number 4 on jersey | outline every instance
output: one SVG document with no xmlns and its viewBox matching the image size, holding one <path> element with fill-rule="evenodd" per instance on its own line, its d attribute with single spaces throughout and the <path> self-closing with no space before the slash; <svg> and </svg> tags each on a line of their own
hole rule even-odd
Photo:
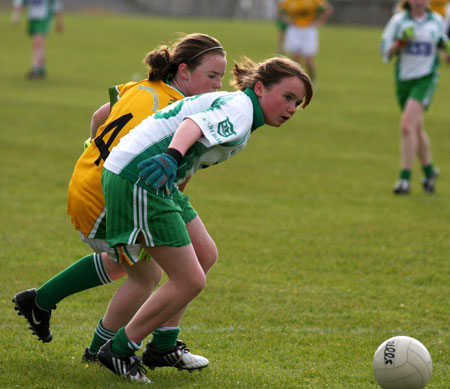
<svg viewBox="0 0 450 389">
<path fill-rule="evenodd" d="M 122 116 L 108 124 L 101 133 L 94 140 L 95 145 L 96 145 L 100 152 L 100 154 L 95 163 L 98 167 L 102 159 L 104 162 L 108 156 L 110 152 L 110 148 L 113 143 L 115 139 L 122 129 L 134 116 L 130 113 Z M 106 143 L 105 144 L 104 138 L 108 133 L 113 130 L 113 131 Z"/>
</svg>

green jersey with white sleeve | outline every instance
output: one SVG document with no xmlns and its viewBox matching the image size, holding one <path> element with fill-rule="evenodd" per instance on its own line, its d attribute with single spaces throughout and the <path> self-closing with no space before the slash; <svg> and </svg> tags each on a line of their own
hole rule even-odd
<svg viewBox="0 0 450 389">
<path fill-rule="evenodd" d="M 442 16 L 434 12 L 427 11 L 424 17 L 420 19 L 416 19 L 412 18 L 409 11 L 406 10 L 393 15 L 383 31 L 380 49 L 385 62 L 389 62 L 389 50 L 393 43 L 401 38 L 405 30 L 412 28 L 414 32 L 412 36 L 407 42 L 406 46 L 401 50 L 398 56 L 396 66 L 396 74 L 397 80 L 403 81 L 421 78 L 435 72 L 439 63 L 438 50 L 438 45 L 447 41 L 448 38 L 444 32 Z"/>
<path fill-rule="evenodd" d="M 168 147 L 175 132 L 184 119 L 188 118 L 194 121 L 200 128 L 203 134 L 199 140 L 187 150 L 178 167 L 176 182 L 181 183 L 188 177 L 192 176 L 198 169 L 203 168 L 225 161 L 245 148 L 248 142 L 251 132 L 264 124 L 263 114 L 257 98 L 251 88 L 244 91 L 226 92 L 214 92 L 185 98 L 168 106 L 145 119 L 128 134 L 122 138 L 117 146 L 112 150 L 104 164 L 104 168 L 131 181 L 149 191 L 161 196 L 166 197 L 164 190 L 151 187 L 139 178 L 138 164 L 142 161 L 165 151 Z"/>
</svg>

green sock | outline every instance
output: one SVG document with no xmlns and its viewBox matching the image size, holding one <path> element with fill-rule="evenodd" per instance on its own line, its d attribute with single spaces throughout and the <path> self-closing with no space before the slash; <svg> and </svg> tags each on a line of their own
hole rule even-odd
<svg viewBox="0 0 450 389">
<path fill-rule="evenodd" d="M 122 355 L 131 355 L 141 348 L 143 342 L 137 343 L 133 342 L 129 340 L 125 332 L 125 327 L 121 327 L 113 338 L 112 348 L 113 352 Z"/>
<path fill-rule="evenodd" d="M 98 353 L 100 347 L 104 345 L 107 341 L 114 338 L 115 334 L 115 332 L 109 330 L 104 327 L 102 323 L 102 319 L 100 319 L 97 327 L 94 333 L 91 343 L 89 347 L 89 351 L 92 353 Z"/>
<path fill-rule="evenodd" d="M 400 179 L 402 179 L 410 181 L 411 177 L 411 170 L 407 169 L 402 169 L 400 173 Z"/>
<path fill-rule="evenodd" d="M 82 258 L 49 280 L 37 290 L 37 303 L 41 308 L 49 310 L 56 304 L 63 299 L 71 295 L 87 289 L 111 282 L 111 280 L 104 269 L 100 254 L 92 254 Z"/>
<path fill-rule="evenodd" d="M 425 177 L 428 178 L 432 176 L 434 171 L 434 168 L 433 163 L 430 163 L 430 164 L 423 166 L 422 167 Z"/>
<path fill-rule="evenodd" d="M 161 327 L 156 330 L 152 332 L 153 337 L 151 343 L 156 349 L 161 351 L 169 349 L 175 346 L 180 332 L 180 328 L 176 327 L 177 328 L 171 327 Z"/>
</svg>

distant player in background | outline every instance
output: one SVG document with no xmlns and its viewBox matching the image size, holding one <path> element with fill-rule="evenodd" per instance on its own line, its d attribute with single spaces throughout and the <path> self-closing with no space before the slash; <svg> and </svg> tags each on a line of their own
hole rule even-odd
<svg viewBox="0 0 450 389">
<path fill-rule="evenodd" d="M 62 2 L 59 0 L 13 0 L 14 9 L 11 18 L 11 22 L 16 25 L 19 21 L 24 5 L 28 5 L 28 32 L 31 37 L 32 47 L 31 69 L 27 74 L 28 79 L 41 79 L 46 77 L 46 63 L 45 40 L 51 25 L 53 15 L 55 15 L 56 23 L 56 30 L 61 33 L 64 29 L 62 10 Z"/>
<path fill-rule="evenodd" d="M 438 49 L 443 47 L 446 51 L 446 59 L 450 62 L 450 48 L 447 35 L 444 33 L 442 17 L 429 9 L 429 0 L 404 0 L 398 5 L 402 11 L 393 15 L 386 26 L 382 35 L 381 50 L 385 63 L 397 56 L 395 76 L 396 80 L 397 98 L 402 111 L 400 126 L 402 135 L 401 144 L 401 170 L 397 181 L 393 189 L 394 194 L 410 194 L 410 184 L 413 165 L 417 155 L 423 168 L 424 177 L 422 183 L 424 191 L 430 193 L 435 192 L 435 183 L 438 176 L 438 171 L 433 164 L 430 141 L 424 127 L 424 113 L 429 107 L 437 85 L 438 76 L 437 67 L 439 62 Z"/>
<path fill-rule="evenodd" d="M 40 287 L 19 292 L 14 297 L 15 309 L 25 316 L 32 331 L 43 343 L 52 341 L 50 326 L 51 312 L 61 300 L 76 293 L 105 284 L 124 276 L 132 264 L 127 261 L 127 255 L 138 255 L 130 245 L 126 252 L 109 247 L 105 239 L 105 202 L 101 186 L 101 176 L 103 165 L 110 152 L 129 131 L 150 115 L 185 96 L 216 91 L 222 87 L 222 80 L 226 67 L 226 54 L 219 41 L 209 35 L 197 33 L 182 36 L 172 47 L 164 45 L 148 53 L 144 61 L 149 68 L 147 79 L 137 82 L 130 82 L 110 88 L 110 101 L 95 111 L 91 124 L 91 140 L 77 162 L 68 188 L 68 212 L 75 227 L 80 233 L 82 240 L 90 246 L 94 252 L 80 259 L 50 279 Z M 85 350 L 82 360 L 86 362 L 96 361 L 99 348 L 115 335 L 116 331 L 127 323 L 161 279 L 161 270 L 155 261 L 145 258 L 133 267 L 139 271 L 121 285 L 111 301 L 104 317 L 100 319 L 89 347 Z M 191 354 L 184 344 L 178 340 L 179 326 L 184 310 L 177 314 L 155 331 L 144 353 L 144 362 L 150 367 L 168 366 L 192 370 L 208 366 L 207 358 Z M 181 190 L 186 186 L 187 180 L 174 195 L 174 201 L 177 205 L 200 263 L 205 273 L 212 267 L 217 258 L 217 248 L 197 213 Z"/>
<path fill-rule="evenodd" d="M 288 25 L 284 39 L 283 50 L 291 55 L 293 60 L 304 66 L 312 81 L 314 82 L 316 78 L 316 68 L 314 59 L 319 47 L 319 39 L 318 28 L 327 21 L 332 13 L 332 7 L 327 0 L 284 0 L 279 3 L 279 8 L 282 13 L 284 20 Z"/>
</svg>

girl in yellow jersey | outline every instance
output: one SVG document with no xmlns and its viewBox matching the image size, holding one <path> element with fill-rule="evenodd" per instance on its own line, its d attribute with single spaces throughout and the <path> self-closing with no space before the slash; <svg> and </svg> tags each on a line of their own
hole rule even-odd
<svg viewBox="0 0 450 389">
<path fill-rule="evenodd" d="M 284 11 L 285 19 L 288 24 L 284 40 L 284 51 L 292 55 L 292 59 L 301 64 L 303 62 L 310 77 L 314 82 L 315 76 L 315 65 L 314 58 L 318 51 L 318 27 L 325 23 L 332 13 L 332 6 L 325 0 L 284 0 L 279 4 L 279 8 Z"/>
<path fill-rule="evenodd" d="M 444 19 L 444 30 L 449 38 L 450 38 L 450 0 L 430 0 L 430 9 L 440 14 Z"/>
<path fill-rule="evenodd" d="M 76 229 L 80 231 L 82 239 L 96 252 L 81 259 L 45 283 L 42 287 L 21 292 L 14 297 L 16 309 L 26 317 L 33 332 L 44 342 L 51 342 L 52 336 L 49 327 L 51 311 L 59 301 L 72 294 L 116 280 L 124 275 L 133 252 L 139 249 L 139 245 L 131 245 L 120 251 L 110 249 L 105 239 L 104 199 L 101 184 L 101 175 L 104 163 L 113 147 L 117 145 L 121 138 L 144 119 L 158 110 L 184 97 L 219 90 L 222 86 L 221 82 L 226 66 L 225 52 L 217 40 L 205 34 L 190 34 L 179 40 L 173 48 L 163 46 L 149 53 L 144 61 L 150 68 L 147 79 L 139 82 L 129 82 L 110 89 L 110 100 L 94 113 L 91 124 L 91 134 L 92 140 L 76 164 L 68 189 L 68 212 Z M 113 298 L 103 319 L 99 322 L 91 344 L 83 356 L 85 361 L 95 360 L 98 349 L 109 339 L 113 337 L 117 329 L 126 324 L 161 279 L 161 268 L 153 261 L 139 261 L 140 277 L 126 280 Z M 149 358 L 155 365 L 150 367 L 170 365 L 164 357 L 173 352 L 181 354 L 182 368 L 193 369 L 208 366 L 208 359 L 190 353 L 181 342 L 177 341 L 182 311 L 162 327 L 155 332 L 149 351 Z M 206 273 L 217 259 L 217 249 L 201 220 L 183 193 L 177 190 L 176 199 L 202 267 Z M 128 301 L 126 305 L 120 303 L 126 294 Z"/>
<path fill-rule="evenodd" d="M 438 13 L 442 16 L 445 17 L 446 13 L 446 7 L 450 2 L 450 0 L 430 0 L 430 9 Z"/>
</svg>

